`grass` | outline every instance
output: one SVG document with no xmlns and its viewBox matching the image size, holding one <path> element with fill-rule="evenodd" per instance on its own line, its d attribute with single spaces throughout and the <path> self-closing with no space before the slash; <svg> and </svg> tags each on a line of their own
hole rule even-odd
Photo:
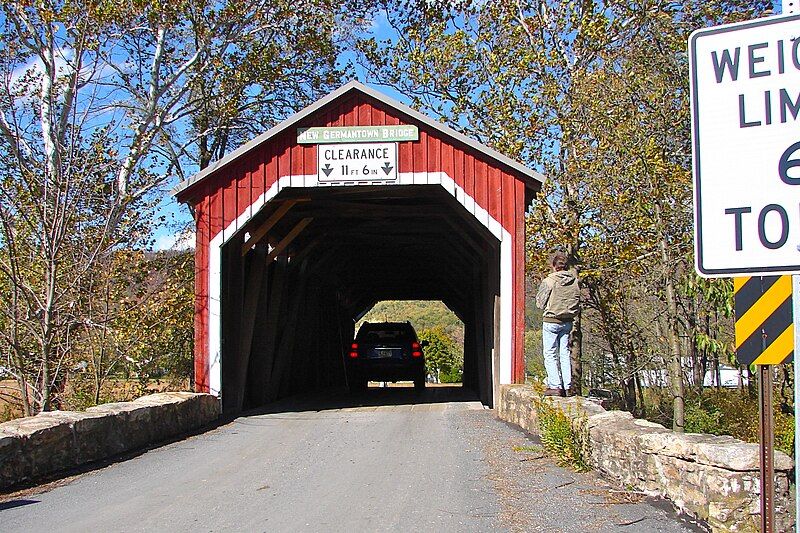
<svg viewBox="0 0 800 533">
<path fill-rule="evenodd" d="M 539 453 L 542 451 L 542 447 L 538 446 L 522 446 L 516 445 L 512 448 L 514 452 L 524 452 Z"/>
</svg>

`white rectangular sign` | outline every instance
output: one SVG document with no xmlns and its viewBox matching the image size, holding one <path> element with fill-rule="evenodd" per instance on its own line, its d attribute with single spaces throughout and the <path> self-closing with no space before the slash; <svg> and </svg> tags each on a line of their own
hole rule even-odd
<svg viewBox="0 0 800 533">
<path fill-rule="evenodd" d="M 359 144 L 322 144 L 317 146 L 318 178 L 320 182 L 374 182 L 393 181 L 397 179 L 397 143 L 361 143 Z"/>
<path fill-rule="evenodd" d="M 697 30 L 690 38 L 690 57 L 695 209 L 695 246 L 697 271 L 704 277 L 788 274 L 800 272 L 800 15 L 789 15 Z"/>
</svg>

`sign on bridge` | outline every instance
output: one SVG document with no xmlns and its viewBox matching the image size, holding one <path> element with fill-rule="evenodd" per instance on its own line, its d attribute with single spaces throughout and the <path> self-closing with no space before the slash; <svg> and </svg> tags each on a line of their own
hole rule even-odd
<svg viewBox="0 0 800 533">
<path fill-rule="evenodd" d="M 336 144 L 318 145 L 317 150 L 318 178 L 320 182 L 339 182 L 366 181 L 370 182 L 393 181 L 397 179 L 397 143 L 364 143 L 362 144 Z"/>
<path fill-rule="evenodd" d="M 326 127 L 311 127 L 298 129 L 297 143 L 302 144 L 317 144 L 359 142 L 384 142 L 417 141 L 419 137 L 418 127 L 414 125 L 404 125 L 360 126 Z"/>
<path fill-rule="evenodd" d="M 694 159 L 696 267 L 701 276 L 763 275 L 800 272 L 800 15 L 790 15 L 698 30 L 690 39 L 693 153 Z"/>
</svg>

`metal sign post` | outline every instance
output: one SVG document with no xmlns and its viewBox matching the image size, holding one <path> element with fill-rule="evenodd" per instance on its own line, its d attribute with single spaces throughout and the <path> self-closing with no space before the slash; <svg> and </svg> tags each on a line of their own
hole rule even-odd
<svg viewBox="0 0 800 533">
<path fill-rule="evenodd" d="M 774 447 L 773 424 L 772 375 L 772 365 L 760 365 L 758 373 L 759 377 L 759 405 L 760 419 L 759 423 L 760 435 L 760 465 L 761 487 L 761 532 L 766 533 L 774 533 L 774 495 L 775 491 L 774 480 Z"/>
<path fill-rule="evenodd" d="M 793 338 L 796 325 L 792 322 L 792 276 L 754 276 L 734 278 L 734 295 L 736 316 L 735 327 L 735 338 L 736 356 L 739 363 L 747 366 L 755 364 L 758 368 L 759 406 L 759 467 L 761 483 L 760 519 L 762 532 L 774 532 L 774 436 L 772 366 L 784 362 L 792 355 L 795 342 Z"/>
</svg>

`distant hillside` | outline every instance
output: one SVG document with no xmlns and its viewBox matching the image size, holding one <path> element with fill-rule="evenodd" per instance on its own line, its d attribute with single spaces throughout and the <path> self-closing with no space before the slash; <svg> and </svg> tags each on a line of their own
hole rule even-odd
<svg viewBox="0 0 800 533">
<path fill-rule="evenodd" d="M 384 321 L 410 321 L 418 332 L 422 330 L 440 326 L 461 346 L 463 346 L 464 333 L 463 325 L 456 315 L 451 311 L 441 301 L 416 301 L 387 301 L 379 302 L 362 320 L 357 323 L 356 328 L 360 327 L 361 323 L 365 321 L 377 322 Z"/>
</svg>

